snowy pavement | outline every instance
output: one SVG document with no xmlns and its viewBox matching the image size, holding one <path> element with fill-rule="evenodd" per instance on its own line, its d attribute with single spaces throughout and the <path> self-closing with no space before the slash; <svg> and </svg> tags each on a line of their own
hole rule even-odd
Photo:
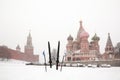
<svg viewBox="0 0 120 80">
<path fill-rule="evenodd" d="M 120 67 L 103 68 L 96 68 L 80 67 L 63 67 L 61 72 L 60 70 L 60 66 L 58 71 L 57 69 L 56 71 L 56 67 L 54 65 L 53 68 L 49 68 L 49 66 L 47 66 L 47 71 L 46 73 L 45 68 L 46 67 L 42 66 L 26 65 L 22 63 L 1 63 L 0 61 L 0 80 L 120 80 Z"/>
</svg>

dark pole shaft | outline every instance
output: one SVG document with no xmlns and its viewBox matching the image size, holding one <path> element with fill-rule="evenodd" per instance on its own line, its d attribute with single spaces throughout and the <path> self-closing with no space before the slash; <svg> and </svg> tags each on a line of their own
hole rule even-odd
<svg viewBox="0 0 120 80">
<path fill-rule="evenodd" d="M 57 55 L 56 66 L 56 70 L 58 70 L 59 58 L 59 52 L 60 46 L 60 42 L 59 40 L 58 45 Z"/>
<path fill-rule="evenodd" d="M 64 60 L 64 55 L 62 59 L 61 67 L 60 71 L 62 71 L 62 68 Z"/>
<path fill-rule="evenodd" d="M 49 54 L 49 58 L 50 68 L 52 68 L 52 64 L 51 55 L 50 44 L 48 40 L 48 44 Z"/>
</svg>

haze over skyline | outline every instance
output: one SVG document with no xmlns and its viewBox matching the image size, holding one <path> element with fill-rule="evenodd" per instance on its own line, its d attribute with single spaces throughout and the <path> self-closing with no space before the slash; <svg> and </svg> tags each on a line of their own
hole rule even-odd
<svg viewBox="0 0 120 80">
<path fill-rule="evenodd" d="M 44 50 L 45 50 L 47 54 L 48 49 L 47 44 L 49 40 L 52 48 L 57 48 L 58 41 L 61 41 L 60 54 L 63 54 L 66 48 L 67 41 L 67 37 L 71 34 L 75 40 L 76 36 L 77 38 L 77 33 L 79 29 L 80 26 L 79 21 L 82 20 L 84 29 L 89 33 L 89 43 L 96 32 L 99 37 L 100 37 L 100 42 L 99 42 L 101 54 L 102 52 L 103 54 L 106 43 L 108 35 L 108 33 L 110 33 L 113 44 L 113 46 L 116 46 L 117 42 L 120 42 L 119 32 L 120 20 L 120 0 L 59 0 L 61 1 L 53 0 L 43 0 L 45 1 L 37 0 L 0 0 L 0 45 L 5 45 L 9 47 L 10 48 L 15 49 L 18 44 L 19 44 L 22 50 L 22 52 L 24 51 L 24 47 L 26 43 L 27 37 L 29 33 L 29 29 L 31 32 L 32 40 L 35 54 L 39 54 L 41 55 Z"/>
</svg>

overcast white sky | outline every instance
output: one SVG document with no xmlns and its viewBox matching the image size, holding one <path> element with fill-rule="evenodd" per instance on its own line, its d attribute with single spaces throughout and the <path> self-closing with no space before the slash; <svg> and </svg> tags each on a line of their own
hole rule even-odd
<svg viewBox="0 0 120 80">
<path fill-rule="evenodd" d="M 111 33 L 111 37 L 114 47 L 118 41 L 119 42 L 120 42 L 120 38 L 119 34 L 120 28 L 120 0 L 0 0 L 0 45 L 6 45 L 10 48 L 15 49 L 17 45 L 18 44 L 19 44 L 23 52 L 24 45 L 26 44 L 26 40 L 29 32 L 29 30 L 31 30 L 31 34 L 32 36 L 34 49 L 35 53 L 40 54 L 41 54 L 44 49 L 47 53 L 47 42 L 49 41 L 51 42 L 51 46 L 52 48 L 57 47 L 57 41 L 61 40 L 61 49 L 60 51 L 62 55 L 63 53 L 66 48 L 67 40 L 66 40 L 70 33 L 74 38 L 76 38 L 78 30 L 79 30 L 79 21 L 82 20 L 83 22 L 84 29 L 90 34 L 89 41 L 91 41 L 91 37 L 96 33 L 100 38 L 100 43 L 101 53 L 105 52 L 104 51 L 104 49 L 107 39 L 107 32 Z"/>
</svg>

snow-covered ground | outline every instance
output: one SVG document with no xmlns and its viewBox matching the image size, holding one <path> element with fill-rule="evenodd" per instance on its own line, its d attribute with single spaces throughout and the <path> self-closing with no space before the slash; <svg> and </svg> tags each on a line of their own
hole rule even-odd
<svg viewBox="0 0 120 80">
<path fill-rule="evenodd" d="M 57 69 L 56 71 L 56 67 L 54 65 L 53 68 L 49 68 L 49 66 L 47 66 L 47 71 L 46 73 L 45 68 L 46 67 L 42 66 L 26 65 L 22 63 L 17 63 L 11 62 L 13 63 L 7 62 L 0 62 L 0 80 L 120 80 L 120 67 L 103 68 L 96 68 L 80 67 L 63 67 L 61 72 L 60 70 L 60 66 L 58 71 Z"/>
</svg>

